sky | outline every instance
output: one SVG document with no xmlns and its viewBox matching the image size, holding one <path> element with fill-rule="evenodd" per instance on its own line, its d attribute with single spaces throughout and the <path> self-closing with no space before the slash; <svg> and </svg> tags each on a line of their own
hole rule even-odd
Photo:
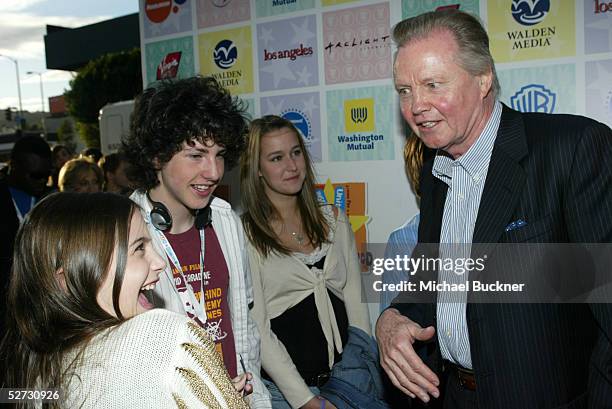
<svg viewBox="0 0 612 409">
<path fill-rule="evenodd" d="M 42 77 L 45 111 L 48 112 L 48 97 L 62 94 L 69 86 L 69 82 L 72 77 L 70 72 L 55 70 L 47 70 L 45 57 L 44 40 L 47 24 L 68 27 L 78 27 L 133 13 L 138 11 L 138 0 L 0 0 L 0 53 L 18 61 L 23 109 L 29 111 L 40 111 L 42 106 L 40 88 L 40 81 Z M 4 57 L 0 57 L 0 110 L 4 111 L 7 107 L 19 107 L 15 63 Z M 41 76 L 34 74 L 27 75 L 28 71 L 41 73 Z"/>
</svg>

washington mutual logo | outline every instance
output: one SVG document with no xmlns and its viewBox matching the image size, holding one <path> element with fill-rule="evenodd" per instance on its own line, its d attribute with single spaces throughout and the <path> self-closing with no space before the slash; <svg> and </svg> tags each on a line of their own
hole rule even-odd
<svg viewBox="0 0 612 409">
<path fill-rule="evenodd" d="M 216 65 L 220 68 L 225 70 L 228 69 L 234 65 L 238 57 L 238 50 L 232 41 L 227 39 L 219 42 L 215 47 L 213 54 L 214 61 Z"/>
<path fill-rule="evenodd" d="M 374 131 L 375 127 L 374 108 L 374 102 L 373 98 L 366 98 L 362 99 L 344 100 L 345 126 L 346 133 L 355 132 L 365 132 Z"/>
<path fill-rule="evenodd" d="M 550 0 L 513 0 L 511 8 L 512 16 L 518 24 L 529 26 L 537 24 L 544 20 L 550 9 Z"/>
<path fill-rule="evenodd" d="M 290 108 L 282 112 L 281 117 L 289 121 L 293 124 L 300 134 L 307 145 L 309 145 L 312 141 L 311 123 L 307 115 L 301 111 L 297 109 Z"/>
<path fill-rule="evenodd" d="M 511 107 L 516 110 L 523 112 L 553 113 L 556 105 L 556 94 L 542 85 L 538 84 L 530 84 L 523 87 L 510 98 Z"/>
</svg>

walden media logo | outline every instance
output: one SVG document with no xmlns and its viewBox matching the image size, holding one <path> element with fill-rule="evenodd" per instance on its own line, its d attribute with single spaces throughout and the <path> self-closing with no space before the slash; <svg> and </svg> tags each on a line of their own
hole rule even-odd
<svg viewBox="0 0 612 409">
<path fill-rule="evenodd" d="M 238 52 L 237 48 L 231 40 L 226 39 L 219 42 L 214 49 L 213 56 L 215 64 L 220 68 L 225 70 L 228 69 L 234 65 L 238 57 Z"/>
<path fill-rule="evenodd" d="M 543 21 L 547 15 L 550 9 L 550 0 L 513 0 L 511 8 L 512 16 L 519 24 L 528 26 L 537 24 Z"/>
<path fill-rule="evenodd" d="M 553 113 L 556 105 L 556 94 L 542 85 L 538 84 L 530 84 L 523 87 L 512 96 L 510 100 L 511 106 L 514 109 L 523 112 L 530 112 Z"/>
</svg>

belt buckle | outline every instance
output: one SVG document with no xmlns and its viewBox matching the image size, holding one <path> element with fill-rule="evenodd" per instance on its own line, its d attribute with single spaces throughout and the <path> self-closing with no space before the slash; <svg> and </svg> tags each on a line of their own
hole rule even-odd
<svg viewBox="0 0 612 409">
<path fill-rule="evenodd" d="M 321 387 L 326 384 L 330 377 L 330 373 L 321 373 L 323 374 L 318 374 L 316 377 L 316 385 L 317 387 Z"/>
</svg>

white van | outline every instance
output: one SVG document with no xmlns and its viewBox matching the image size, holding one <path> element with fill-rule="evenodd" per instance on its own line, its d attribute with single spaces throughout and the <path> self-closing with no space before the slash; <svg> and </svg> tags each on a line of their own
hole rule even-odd
<svg viewBox="0 0 612 409">
<path fill-rule="evenodd" d="M 119 148 L 123 137 L 128 135 L 130 131 L 130 117 L 134 108 L 134 101 L 130 100 L 107 104 L 100 111 L 99 120 L 101 151 L 105 155 L 116 152 Z"/>
</svg>

